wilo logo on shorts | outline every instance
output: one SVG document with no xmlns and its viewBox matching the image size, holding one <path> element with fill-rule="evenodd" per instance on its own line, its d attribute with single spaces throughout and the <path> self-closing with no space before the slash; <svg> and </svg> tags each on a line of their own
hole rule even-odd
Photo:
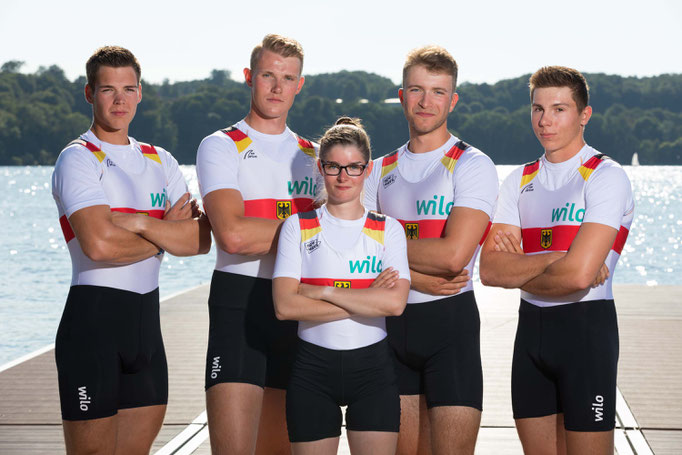
<svg viewBox="0 0 682 455">
<path fill-rule="evenodd" d="M 449 215 L 453 205 L 453 202 L 445 203 L 445 196 L 441 195 L 434 195 L 432 200 L 416 200 L 416 206 L 418 215 Z"/>
<path fill-rule="evenodd" d="M 377 256 L 366 256 L 366 260 L 361 260 L 349 261 L 350 273 L 369 273 L 370 271 L 373 273 L 380 273 L 382 270 L 382 260 L 377 260 Z"/>
<path fill-rule="evenodd" d="M 165 187 L 161 193 L 150 193 L 152 207 L 156 207 L 165 208 L 166 200 L 168 199 L 166 190 Z"/>
<path fill-rule="evenodd" d="M 220 360 L 220 356 L 214 356 L 213 359 L 211 373 L 211 377 L 212 379 L 216 379 L 221 370 Z"/>
<path fill-rule="evenodd" d="M 575 221 L 582 222 L 584 218 L 585 209 L 580 209 L 574 212 L 575 208 L 575 203 L 570 203 L 570 208 L 568 201 L 563 207 L 552 209 L 552 222 L 567 221 Z"/>
<path fill-rule="evenodd" d="M 89 407 L 88 405 L 91 403 L 91 397 L 87 396 L 88 395 L 87 393 L 86 386 L 80 386 L 82 387 L 78 387 L 78 391 L 79 405 L 80 410 L 84 412 L 88 411 Z"/>
<path fill-rule="evenodd" d="M 604 400 L 603 396 L 599 395 L 595 395 L 595 403 L 592 403 L 592 408 L 590 408 L 594 411 L 595 415 L 595 422 L 599 422 L 603 420 L 603 414 Z"/>
</svg>

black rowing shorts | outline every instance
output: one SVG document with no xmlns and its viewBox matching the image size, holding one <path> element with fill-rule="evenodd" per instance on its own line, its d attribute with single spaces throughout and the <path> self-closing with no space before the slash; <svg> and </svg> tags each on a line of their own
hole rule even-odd
<svg viewBox="0 0 682 455">
<path fill-rule="evenodd" d="M 400 403 L 393 362 L 386 339 L 365 347 L 348 350 L 332 350 L 301 340 L 286 397 L 286 415 L 290 442 L 305 442 L 340 436 L 342 421 L 341 406 L 346 406 L 346 429 L 353 431 L 371 431 L 398 432 L 400 423 Z"/>
<path fill-rule="evenodd" d="M 166 359 L 160 328 L 158 289 L 144 294 L 104 287 L 84 285 L 71 286 L 56 337 L 55 350 L 62 415 L 63 420 L 84 420 L 108 417 L 116 414 L 118 409 L 167 404 L 168 392 L 168 375 Z"/>
<path fill-rule="evenodd" d="M 521 299 L 512 370 L 512 405 L 515 419 L 539 417 L 563 413 L 566 430 L 588 432 L 613 430 L 615 425 L 616 382 L 619 340 L 614 300 L 602 300 L 588 301 L 542 308 Z"/>
<path fill-rule="evenodd" d="M 480 350 L 480 319 L 473 290 L 450 297 L 434 301 L 408 305 L 401 316 L 387 318 L 386 322 L 389 342 L 396 356 L 398 380 L 401 395 L 411 395 L 424 394 L 428 408 L 439 406 L 467 406 L 482 410 L 483 383 Z"/>
<path fill-rule="evenodd" d="M 263 387 L 286 389 L 295 355 L 297 340 L 297 321 L 277 321 L 274 311 L 271 280 L 229 273 L 214 271 L 212 279 L 208 304 L 210 321 L 205 380 L 206 390 L 217 383 L 248 383 Z"/>
</svg>

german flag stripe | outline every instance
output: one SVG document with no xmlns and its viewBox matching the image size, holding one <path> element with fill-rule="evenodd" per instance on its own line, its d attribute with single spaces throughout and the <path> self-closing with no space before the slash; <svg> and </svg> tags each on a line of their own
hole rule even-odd
<svg viewBox="0 0 682 455">
<path fill-rule="evenodd" d="M 385 220 L 385 216 L 383 215 L 372 212 L 369 212 L 366 219 L 365 223 L 363 227 L 363 232 L 371 238 L 383 245 L 384 243 Z"/>
<path fill-rule="evenodd" d="M 59 218 L 59 222 L 66 242 L 67 243 L 72 240 L 75 236 L 75 235 L 66 216 L 67 215 L 63 215 Z"/>
<path fill-rule="evenodd" d="M 533 162 L 526 164 L 523 170 L 520 187 L 522 187 L 529 183 L 537 174 L 539 170 L 540 162 L 539 158 Z"/>
<path fill-rule="evenodd" d="M 295 199 L 260 199 L 244 201 L 245 216 L 269 219 L 278 219 L 276 213 L 276 201 L 291 201 L 291 214 L 308 211 L 313 208 L 313 199 L 309 198 L 297 198 Z"/>
<path fill-rule="evenodd" d="M 315 151 L 313 144 L 309 141 L 299 136 L 296 136 L 297 141 L 299 147 L 305 154 L 314 159 L 316 158 Z"/>
<path fill-rule="evenodd" d="M 604 161 L 605 155 L 603 154 L 597 154 L 581 165 L 579 172 L 586 182 L 588 180 L 594 170 Z"/>
<path fill-rule="evenodd" d="M 299 224 L 301 232 L 301 243 L 305 242 L 316 235 L 321 231 L 321 227 L 315 211 L 314 210 L 310 210 L 305 212 L 299 213 Z"/>
<path fill-rule="evenodd" d="M 87 149 L 93 153 L 100 163 L 103 161 L 106 156 L 106 154 L 97 147 L 97 146 L 90 142 L 86 141 L 82 141 L 81 145 L 84 145 Z"/>
<path fill-rule="evenodd" d="M 364 289 L 369 288 L 372 283 L 373 283 L 374 279 L 343 279 L 321 278 L 303 278 L 303 276 L 300 280 L 301 283 L 322 286 L 335 287 L 335 282 L 350 282 L 352 289 Z"/>
<path fill-rule="evenodd" d="M 455 167 L 458 160 L 465 151 L 469 146 L 468 144 L 463 141 L 458 141 L 444 156 L 441 160 L 441 162 L 448 170 L 451 174 L 453 172 Z"/>
<path fill-rule="evenodd" d="M 163 219 L 164 214 L 165 210 L 156 209 L 148 210 L 140 210 L 132 208 L 122 207 L 118 207 L 114 208 L 110 208 L 112 212 L 117 212 L 133 214 L 142 214 L 150 216 L 159 219 Z"/>
<path fill-rule="evenodd" d="M 419 228 L 419 238 L 438 238 L 442 237 L 445 227 L 447 219 L 425 219 L 423 220 L 398 220 L 405 229 L 405 224 L 418 224 Z"/>
<path fill-rule="evenodd" d="M 162 164 L 157 152 L 154 146 L 153 145 L 144 143 L 140 143 L 142 154 L 147 158 L 160 164 Z"/>
<path fill-rule="evenodd" d="M 395 151 L 390 154 L 385 156 L 382 161 L 382 168 L 381 177 L 383 177 L 397 167 L 398 151 Z"/>
<path fill-rule="evenodd" d="M 240 130 L 233 126 L 230 127 L 222 130 L 221 131 L 225 134 L 232 139 L 236 146 L 237 147 L 238 153 L 242 153 L 253 141 L 244 133 Z"/>
</svg>

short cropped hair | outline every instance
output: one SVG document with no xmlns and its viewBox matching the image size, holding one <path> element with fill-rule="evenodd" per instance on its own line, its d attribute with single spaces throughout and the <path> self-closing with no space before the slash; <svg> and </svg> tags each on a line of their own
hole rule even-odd
<svg viewBox="0 0 682 455">
<path fill-rule="evenodd" d="M 267 50 L 275 53 L 283 57 L 297 57 L 300 61 L 300 71 L 302 72 L 304 57 L 304 52 L 300 43 L 294 39 L 275 34 L 267 34 L 261 43 L 254 47 L 251 54 L 250 63 L 250 68 L 253 72 L 256 69 L 259 59 L 263 50 Z"/>
<path fill-rule="evenodd" d="M 532 103 L 534 92 L 536 88 L 561 87 L 570 87 L 573 99 L 576 103 L 579 112 L 584 110 L 589 103 L 589 87 L 585 78 L 579 71 L 572 68 L 561 66 L 547 66 L 539 69 L 529 78 L 530 98 Z"/>
<path fill-rule="evenodd" d="M 425 67 L 429 72 L 436 73 L 445 73 L 452 76 L 453 93 L 456 88 L 458 69 L 457 63 L 450 53 L 443 47 L 435 45 L 429 45 L 412 50 L 408 54 L 403 69 L 403 86 L 409 70 L 413 67 L 420 65 Z"/>
<path fill-rule="evenodd" d="M 323 161 L 331 149 L 331 148 L 337 145 L 346 145 L 358 147 L 366 164 L 371 160 L 371 149 L 370 140 L 359 118 L 341 117 L 336 121 L 335 125 L 328 129 L 324 134 L 320 140 L 319 158 Z"/>
<path fill-rule="evenodd" d="M 107 66 L 117 68 L 131 66 L 136 73 L 138 85 L 141 79 L 141 68 L 139 62 L 132 52 L 120 46 L 104 46 L 96 50 L 88 60 L 86 64 L 86 68 L 87 84 L 94 90 L 98 70 L 102 66 Z"/>
</svg>

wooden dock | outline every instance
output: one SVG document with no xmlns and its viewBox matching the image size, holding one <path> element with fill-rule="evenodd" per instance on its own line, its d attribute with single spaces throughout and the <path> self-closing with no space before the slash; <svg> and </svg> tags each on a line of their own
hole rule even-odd
<svg viewBox="0 0 682 455">
<path fill-rule="evenodd" d="M 623 398 L 618 402 L 617 454 L 682 454 L 682 391 L 680 377 L 682 369 L 682 287 L 664 286 L 653 287 L 622 285 L 615 287 L 621 341 L 618 386 Z M 203 378 L 208 326 L 207 304 L 208 286 L 204 285 L 164 300 L 161 306 L 161 317 L 169 367 L 169 403 L 164 425 L 153 447 L 156 454 L 210 454 L 205 422 Z M 45 454 L 64 453 L 59 407 L 54 350 L 48 349 L 13 366 L 0 367 L 0 454 Z M 481 344 L 484 372 L 484 409 L 476 454 L 522 454 L 512 420 L 510 396 L 510 369 L 518 303 L 518 292 L 482 287 L 476 289 L 481 317 Z M 343 440 L 338 453 L 349 453 Z"/>
</svg>

